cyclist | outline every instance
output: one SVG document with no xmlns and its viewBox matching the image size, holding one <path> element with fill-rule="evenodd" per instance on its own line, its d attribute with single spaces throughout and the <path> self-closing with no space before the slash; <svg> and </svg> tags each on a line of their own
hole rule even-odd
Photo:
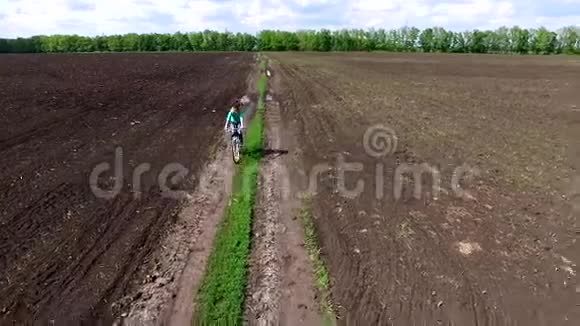
<svg viewBox="0 0 580 326">
<path fill-rule="evenodd" d="M 243 116 L 241 112 L 242 103 L 238 100 L 236 100 L 228 113 L 226 119 L 225 130 L 227 131 L 229 127 L 234 128 L 234 134 L 233 132 L 232 137 L 237 134 L 240 139 L 240 145 L 243 145 L 243 136 L 240 130 L 244 128 L 244 123 Z"/>
</svg>

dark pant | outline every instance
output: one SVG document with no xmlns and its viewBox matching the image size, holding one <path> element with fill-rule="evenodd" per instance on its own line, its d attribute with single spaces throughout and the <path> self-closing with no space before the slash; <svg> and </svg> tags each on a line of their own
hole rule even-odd
<svg viewBox="0 0 580 326">
<path fill-rule="evenodd" d="M 240 142 L 242 145 L 243 143 L 243 135 L 238 129 L 240 124 L 230 123 L 230 128 L 234 128 L 234 133 L 232 133 L 232 138 L 235 135 L 239 136 Z"/>
</svg>

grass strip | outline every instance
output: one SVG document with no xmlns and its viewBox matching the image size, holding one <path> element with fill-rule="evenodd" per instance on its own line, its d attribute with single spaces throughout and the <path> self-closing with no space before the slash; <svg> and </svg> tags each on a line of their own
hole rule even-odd
<svg viewBox="0 0 580 326">
<path fill-rule="evenodd" d="M 193 321 L 194 325 L 210 325 L 219 324 L 236 325 L 242 323 L 244 301 L 247 278 L 248 259 L 250 252 L 252 219 L 259 171 L 259 164 L 263 154 L 264 140 L 264 129 L 263 112 L 265 108 L 265 97 L 267 89 L 267 77 L 262 73 L 257 85 L 259 96 L 256 112 L 250 123 L 246 134 L 242 161 L 234 177 L 234 186 L 232 196 L 223 220 L 219 226 L 213 248 L 197 298 L 198 303 L 196 314 Z"/>
<path fill-rule="evenodd" d="M 305 238 L 305 246 L 308 252 L 309 256 L 314 272 L 315 285 L 318 293 L 320 309 L 323 315 L 324 325 L 336 325 L 336 315 L 331 300 L 330 286 L 331 278 L 326 266 L 320 255 L 320 249 L 315 227 L 311 211 L 311 204 L 309 199 L 304 199 L 303 206 L 300 215 L 304 230 Z"/>
</svg>

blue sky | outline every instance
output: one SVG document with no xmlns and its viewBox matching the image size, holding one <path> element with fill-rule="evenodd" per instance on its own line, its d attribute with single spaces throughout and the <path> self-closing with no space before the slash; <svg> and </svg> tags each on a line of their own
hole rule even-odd
<svg viewBox="0 0 580 326">
<path fill-rule="evenodd" d="M 416 27 L 439 26 L 455 30 L 496 28 L 505 25 L 509 26 L 536 27 L 544 26 L 552 29 L 572 25 L 580 26 L 580 0 L 372 0 L 152 0 L 0 0 L 0 37 L 11 37 L 58 33 L 88 35 L 110 34 L 136 32 L 140 33 L 155 32 L 195 31 L 207 29 L 252 32 L 264 29 L 275 29 L 294 30 L 306 28 L 395 28 L 407 25 Z"/>
</svg>

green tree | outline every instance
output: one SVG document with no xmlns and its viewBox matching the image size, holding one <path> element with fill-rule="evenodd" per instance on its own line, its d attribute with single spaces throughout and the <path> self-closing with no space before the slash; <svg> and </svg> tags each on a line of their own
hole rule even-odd
<svg viewBox="0 0 580 326">
<path fill-rule="evenodd" d="M 580 53 L 580 30 L 576 27 L 567 27 L 555 33 L 543 28 L 536 30 L 528 30 L 515 26 L 511 28 L 502 27 L 494 31 L 478 31 L 454 32 L 438 27 L 422 30 L 412 27 L 388 30 L 380 29 L 345 29 L 332 31 L 324 29 L 320 30 L 302 30 L 295 32 L 272 30 L 264 30 L 256 34 L 222 32 L 207 30 L 200 32 L 165 34 L 154 33 L 148 34 L 131 34 L 88 37 L 75 35 L 62 35 L 36 36 L 28 38 L 0 39 L 0 52 L 42 52 L 143 51 L 325 51 L 372 51 L 376 50 L 406 52 L 410 51 L 467 53 L 539 53 L 543 54 L 560 53 Z"/>
<path fill-rule="evenodd" d="M 7 39 L 4 39 L 0 38 L 0 53 L 7 53 L 11 51 L 9 44 Z"/>
<path fill-rule="evenodd" d="M 319 51 L 330 51 L 332 48 L 332 40 L 330 31 L 325 29 L 323 29 L 317 33 L 316 34 L 316 50 Z"/>
<path fill-rule="evenodd" d="M 172 36 L 173 35 L 164 33 L 165 34 L 155 34 L 155 39 L 154 37 L 155 43 L 155 47 L 156 51 L 167 51 L 171 50 L 172 44 Z"/>
<path fill-rule="evenodd" d="M 469 43 L 468 44 L 469 48 L 469 52 L 476 53 L 485 53 L 487 52 L 486 43 L 485 41 L 487 37 L 487 33 L 478 30 L 476 30 L 471 33 L 471 39 Z"/>
<path fill-rule="evenodd" d="M 109 51 L 106 37 L 102 36 L 97 36 L 93 38 L 92 37 L 93 49 L 95 51 L 100 52 L 104 52 Z"/>
<path fill-rule="evenodd" d="M 501 51 L 500 45 L 499 36 L 495 31 L 485 31 L 485 37 L 483 41 L 487 53 L 500 53 Z"/>
<path fill-rule="evenodd" d="M 522 29 L 516 25 L 515 27 L 511 28 L 508 34 L 510 39 L 511 48 L 511 52 L 523 54 L 529 53 L 530 49 L 530 32 L 526 29 Z"/>
<path fill-rule="evenodd" d="M 364 43 L 363 47 L 365 51 L 373 51 L 377 50 L 378 42 L 377 34 L 375 30 L 371 28 L 371 30 L 365 32 L 363 38 L 364 36 Z"/>
<path fill-rule="evenodd" d="M 437 27 L 433 29 L 433 48 L 435 51 L 444 52 L 449 52 L 451 48 L 452 40 L 452 34 L 448 32 L 443 28 L 439 27 Z"/>
<path fill-rule="evenodd" d="M 198 32 L 187 33 L 187 35 L 190 45 L 190 48 L 194 51 L 203 51 L 203 46 L 202 48 L 203 41 L 203 37 L 202 33 Z"/>
<path fill-rule="evenodd" d="M 121 36 L 121 46 L 122 50 L 121 51 L 129 52 L 134 51 L 141 51 L 140 46 L 140 38 L 138 34 L 132 33 L 130 34 L 126 34 Z"/>
<path fill-rule="evenodd" d="M 417 44 L 420 33 L 420 29 L 413 27 L 409 28 L 405 27 L 401 29 L 401 33 L 403 45 L 402 49 L 405 51 L 413 51 L 413 52 L 417 50 Z"/>
<path fill-rule="evenodd" d="M 511 47 L 509 33 L 509 28 L 505 27 L 501 27 L 495 31 L 497 46 L 497 51 L 501 53 L 507 53 L 511 52 Z"/>
<path fill-rule="evenodd" d="M 114 52 L 118 52 L 123 51 L 123 41 L 121 36 L 119 35 L 111 35 L 113 36 L 109 36 L 106 38 L 109 51 Z"/>
<path fill-rule="evenodd" d="M 221 51 L 229 51 L 233 49 L 232 43 L 233 45 L 233 43 L 229 33 L 225 32 L 226 33 L 218 33 L 216 36 L 216 49 L 214 50 Z"/>
<path fill-rule="evenodd" d="M 423 52 L 432 52 L 435 48 L 434 37 L 434 33 L 432 28 L 427 28 L 420 33 L 419 38 L 420 47 L 422 48 Z"/>
<path fill-rule="evenodd" d="M 176 32 L 173 36 L 173 46 L 175 50 L 180 51 L 192 51 L 192 48 L 188 35 L 180 32 Z"/>
<path fill-rule="evenodd" d="M 535 53 L 540 54 L 550 54 L 556 52 L 557 38 L 557 34 L 550 31 L 543 27 L 539 28 L 533 35 L 532 44 L 532 48 Z"/>
<path fill-rule="evenodd" d="M 580 34 L 578 29 L 574 26 L 570 26 L 564 28 L 559 31 L 559 39 L 560 47 L 562 52 L 568 54 L 576 54 L 580 53 L 580 45 L 579 47 L 580 39 Z"/>
</svg>

